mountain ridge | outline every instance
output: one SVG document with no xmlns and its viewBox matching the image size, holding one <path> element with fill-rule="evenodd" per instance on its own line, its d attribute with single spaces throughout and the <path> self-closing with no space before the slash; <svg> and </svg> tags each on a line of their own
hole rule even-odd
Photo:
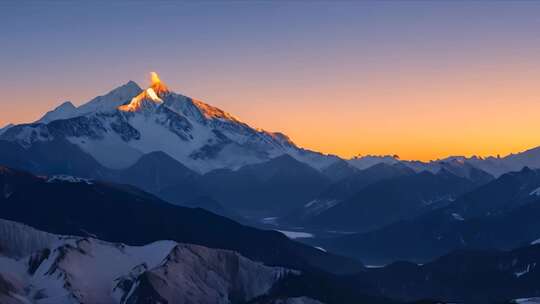
<svg viewBox="0 0 540 304">
<path fill-rule="evenodd" d="M 11 127 L 0 135 L 0 139 L 16 142 L 27 148 L 38 142 L 48 141 L 57 138 L 63 138 L 78 146 L 104 166 L 113 169 L 125 168 L 131 165 L 144 154 L 156 151 L 163 151 L 193 170 L 203 173 L 219 168 L 238 168 L 248 164 L 262 162 L 286 153 L 320 170 L 338 160 L 337 156 L 323 154 L 298 147 L 285 135 L 254 128 L 240 121 L 227 112 L 198 100 L 171 92 L 161 81 L 157 75 L 152 74 L 153 83 L 144 91 L 134 82 L 130 82 L 102 96 L 99 96 L 69 112 L 53 111 L 40 121 L 30 124 L 22 124 Z M 48 121 L 52 115 L 56 120 Z M 106 149 L 115 153 L 104 153 Z"/>
</svg>

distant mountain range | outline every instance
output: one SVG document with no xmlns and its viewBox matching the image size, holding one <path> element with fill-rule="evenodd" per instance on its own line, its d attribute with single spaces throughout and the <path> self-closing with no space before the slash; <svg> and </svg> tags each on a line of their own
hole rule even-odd
<svg viewBox="0 0 540 304">
<path fill-rule="evenodd" d="M 399 168 L 395 178 L 387 178 L 362 187 L 354 187 L 358 190 L 340 200 L 339 196 L 332 198 L 333 205 L 325 210 L 318 209 L 318 214 L 310 216 L 304 220 L 305 225 L 337 230 L 363 232 L 376 229 L 401 220 L 411 219 L 425 213 L 453 203 L 458 197 L 484 183 L 484 179 L 478 182 L 473 180 L 457 176 L 444 169 L 434 174 L 428 171 L 417 173 L 403 173 L 400 177 Z M 308 204 L 319 204 L 323 200 L 319 199 Z M 306 210 L 313 209 L 311 205 Z M 325 195 L 330 195 L 327 191 Z"/>
<path fill-rule="evenodd" d="M 540 222 L 536 219 L 540 218 L 540 170 L 533 170 L 526 168 L 518 172 L 507 173 L 498 178 L 463 195 L 447 206 L 431 211 L 413 219 L 403 220 L 366 233 L 348 235 L 331 239 L 318 240 L 317 245 L 341 253 L 357 257 L 368 263 L 383 264 L 398 260 L 424 262 L 457 249 L 494 249 L 508 250 L 529 244 L 540 238 Z"/>
<path fill-rule="evenodd" d="M 457 170 L 461 167 L 474 167 L 497 177 L 507 172 L 518 171 L 525 167 L 534 168 L 540 168 L 540 147 L 536 147 L 516 154 L 511 154 L 504 157 L 482 157 L 474 156 L 470 157 L 458 156 L 453 156 L 442 159 L 427 162 L 417 161 L 400 160 L 397 155 L 391 156 L 372 156 L 358 157 L 348 160 L 349 163 L 359 169 L 364 169 L 379 163 L 393 164 L 400 163 L 413 169 L 418 172 L 423 171 L 428 171 L 435 173 L 444 168 L 448 167 L 449 164 Z"/>
</svg>

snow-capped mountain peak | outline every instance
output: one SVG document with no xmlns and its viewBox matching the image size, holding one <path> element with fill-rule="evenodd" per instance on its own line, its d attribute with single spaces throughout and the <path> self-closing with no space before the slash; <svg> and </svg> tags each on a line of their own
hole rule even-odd
<svg viewBox="0 0 540 304">
<path fill-rule="evenodd" d="M 151 85 L 149 87 L 133 98 L 131 99 L 130 103 L 118 106 L 118 110 L 126 112 L 135 112 L 139 110 L 145 106 L 145 102 L 150 102 L 150 105 L 154 104 L 158 105 L 164 103 L 163 98 L 170 94 L 168 87 L 163 83 L 156 72 L 151 72 L 150 77 Z"/>
<path fill-rule="evenodd" d="M 210 105 L 199 100 L 194 99 L 178 94 L 172 93 L 164 82 L 162 82 L 159 76 L 156 72 L 150 72 L 150 86 L 139 94 L 132 98 L 130 102 L 119 106 L 118 110 L 125 112 L 136 112 L 146 107 L 152 108 L 158 105 L 165 103 L 168 108 L 172 110 L 180 110 L 179 113 L 189 117 L 198 114 L 205 120 L 219 119 L 220 120 L 243 124 L 241 121 L 232 115 L 216 107 Z M 194 106 L 197 113 L 194 113 L 185 108 L 190 106 Z"/>
<path fill-rule="evenodd" d="M 109 112 L 114 111 L 120 106 L 129 100 L 141 93 L 141 88 L 133 81 L 126 82 L 127 83 L 112 90 L 105 95 L 99 96 L 76 108 L 69 100 L 63 103 L 54 109 L 48 112 L 40 119 L 35 123 L 41 123 L 46 124 L 59 119 L 67 119 L 93 113 Z"/>
<path fill-rule="evenodd" d="M 131 81 L 124 85 L 77 108 L 72 107 L 70 112 L 39 123 L 18 125 L 1 135 L 0 139 L 17 142 L 25 148 L 29 148 L 36 142 L 42 142 L 62 138 L 77 146 L 104 166 L 113 169 L 121 169 L 131 166 L 144 154 L 159 151 L 167 154 L 191 169 L 201 173 L 220 168 L 236 169 L 249 164 L 264 162 L 276 157 L 287 154 L 320 170 L 335 162 L 339 158 L 331 155 L 326 155 L 297 147 L 287 136 L 254 128 L 225 111 L 206 103 L 174 92 L 167 87 L 156 72 L 150 74 L 150 86 L 143 90 L 135 83 Z"/>
<path fill-rule="evenodd" d="M 143 108 L 146 102 L 148 102 L 152 105 L 153 104 L 158 104 L 158 105 L 163 103 L 163 101 L 152 87 L 145 90 L 131 100 L 129 104 L 121 105 L 117 108 L 121 111 L 128 112 L 135 112 Z"/>
<path fill-rule="evenodd" d="M 36 122 L 43 123 L 48 123 L 55 120 L 68 118 L 71 117 L 76 114 L 77 109 L 70 101 L 66 101 L 60 105 L 53 110 L 48 112 L 40 119 Z"/>
<path fill-rule="evenodd" d="M 115 111 L 117 107 L 125 103 L 141 93 L 142 91 L 138 84 L 133 81 L 129 81 L 129 82 L 114 89 L 104 95 L 96 97 L 88 102 L 78 107 L 78 115 L 84 115 L 92 113 L 101 112 L 106 112 Z"/>
<path fill-rule="evenodd" d="M 151 72 L 150 75 L 151 85 L 145 90 L 140 93 L 131 100 L 128 104 L 121 105 L 117 108 L 121 111 L 130 112 L 134 112 L 141 109 L 144 105 L 144 103 L 148 101 L 152 102 L 156 104 L 162 104 L 163 102 L 162 97 L 167 95 L 170 93 L 168 88 L 161 80 L 156 72 Z"/>
</svg>

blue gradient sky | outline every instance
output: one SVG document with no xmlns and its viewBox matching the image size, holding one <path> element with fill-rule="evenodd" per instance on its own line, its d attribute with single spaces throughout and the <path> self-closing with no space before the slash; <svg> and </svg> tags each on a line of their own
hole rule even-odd
<svg viewBox="0 0 540 304">
<path fill-rule="evenodd" d="M 113 3 L 27 2 L 0 3 L 0 91 L 0 124 L 32 121 L 65 99 L 80 104 L 131 79 L 145 86 L 149 71 L 156 71 L 173 90 L 205 101 L 228 111 L 254 126 L 286 133 L 301 146 L 346 156 L 361 154 L 399 154 L 403 158 L 432 159 L 453 154 L 505 154 L 540 145 L 540 85 L 540 2 L 443 1 L 395 2 L 250 2 L 117 2 Z"/>
</svg>

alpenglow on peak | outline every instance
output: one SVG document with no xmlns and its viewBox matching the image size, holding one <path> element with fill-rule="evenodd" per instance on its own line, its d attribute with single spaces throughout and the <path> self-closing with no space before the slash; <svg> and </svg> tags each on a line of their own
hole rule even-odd
<svg viewBox="0 0 540 304">
<path fill-rule="evenodd" d="M 169 91 L 167 86 L 162 82 L 159 76 L 156 72 L 152 72 L 150 73 L 151 87 L 158 95 L 166 93 Z"/>
<path fill-rule="evenodd" d="M 167 87 L 160 79 L 156 72 L 150 72 L 150 79 L 151 83 L 150 87 L 145 90 L 138 95 L 133 98 L 129 104 L 119 106 L 118 109 L 122 111 L 129 112 L 134 112 L 138 110 L 142 107 L 145 100 L 148 100 L 157 104 L 164 103 L 160 96 L 169 92 Z"/>
<path fill-rule="evenodd" d="M 157 84 L 161 82 L 161 79 L 160 79 L 158 74 L 155 72 L 150 72 L 151 79 L 151 83 L 152 85 Z"/>
<path fill-rule="evenodd" d="M 246 165 L 264 162 L 279 156 L 287 154 L 320 170 L 338 159 L 334 156 L 329 156 L 297 147 L 290 139 L 283 135 L 254 128 L 221 109 L 196 99 L 175 92 L 167 87 L 156 72 L 149 73 L 148 85 L 143 90 L 133 80 L 105 94 L 97 97 L 67 113 L 61 109 L 70 107 L 68 103 L 56 111 L 59 115 L 54 117 L 54 121 L 19 125 L 0 131 L 0 139 L 16 142 L 29 149 L 34 143 L 45 143 L 53 139 L 64 139 L 91 156 L 102 166 L 112 169 L 124 169 L 136 164 L 144 155 L 155 152 L 162 152 L 196 172 L 205 173 L 220 168 L 237 169 Z"/>
</svg>

